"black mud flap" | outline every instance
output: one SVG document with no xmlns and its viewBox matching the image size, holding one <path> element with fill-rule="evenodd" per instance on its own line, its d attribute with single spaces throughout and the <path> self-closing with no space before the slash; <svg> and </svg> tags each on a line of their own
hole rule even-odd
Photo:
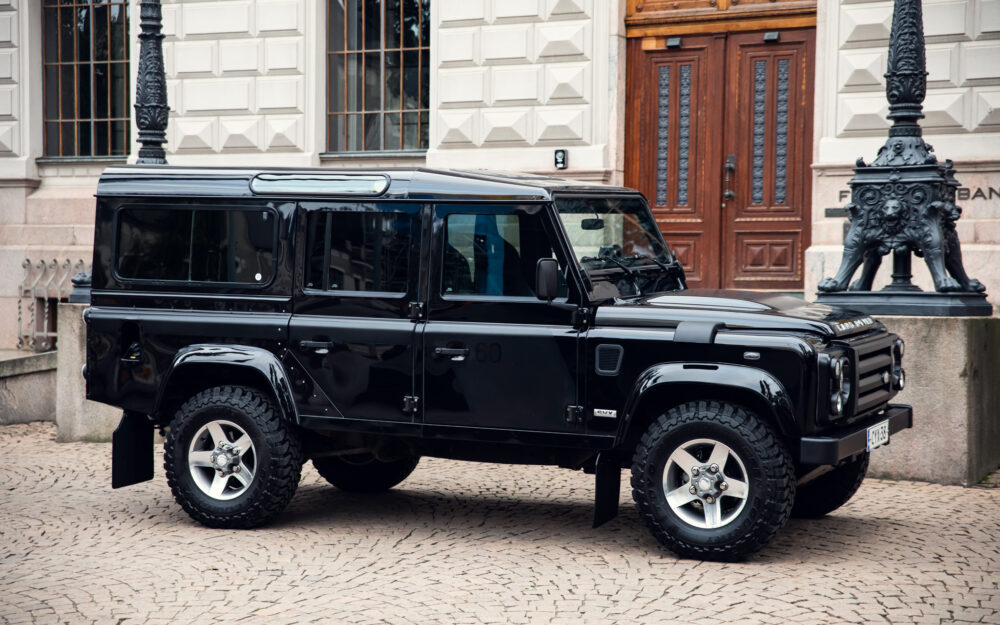
<svg viewBox="0 0 1000 625">
<path fill-rule="evenodd" d="M 595 501 L 593 527 L 596 528 L 616 517 L 618 513 L 621 477 L 621 467 L 617 458 L 613 455 L 602 452 L 598 455 L 595 465 Z"/>
<path fill-rule="evenodd" d="M 120 488 L 153 479 L 154 452 L 153 447 L 153 424 L 144 414 L 126 411 L 113 434 L 112 467 L 112 488 Z"/>
</svg>

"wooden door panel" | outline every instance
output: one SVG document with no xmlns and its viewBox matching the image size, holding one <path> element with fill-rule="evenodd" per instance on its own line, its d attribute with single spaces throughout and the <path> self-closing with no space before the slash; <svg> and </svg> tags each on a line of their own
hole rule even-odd
<svg viewBox="0 0 1000 625">
<path fill-rule="evenodd" d="M 726 154 L 736 157 L 731 188 L 736 195 L 728 204 L 721 224 L 724 248 L 737 252 L 722 267 L 726 287 L 797 290 L 802 288 L 804 249 L 809 245 L 809 211 L 812 114 L 812 52 L 814 31 L 810 29 L 780 31 L 779 42 L 765 42 L 762 33 L 731 34 L 727 42 L 727 100 Z"/>
<path fill-rule="evenodd" d="M 628 50 L 625 182 L 645 194 L 664 236 L 685 268 L 689 286 L 793 290 L 803 288 L 803 252 L 809 244 L 813 64 L 815 28 L 779 30 L 778 41 L 764 41 L 764 31 L 680 36 L 680 47 L 665 48 L 659 39 L 630 38 Z M 725 184 L 724 165 L 731 154 L 736 167 Z M 724 184 L 735 196 L 723 204 Z"/>
<path fill-rule="evenodd" d="M 678 249 L 678 257 L 684 266 L 690 286 L 718 286 L 719 239 L 718 204 L 708 199 L 718 196 L 718 179 L 713 168 L 721 146 L 720 127 L 722 108 L 716 105 L 722 91 L 722 76 L 718 71 L 724 49 L 724 38 L 717 36 L 684 36 L 681 48 L 644 50 L 635 38 L 630 42 L 629 55 L 631 71 L 627 74 L 628 92 L 639 96 L 631 106 L 627 122 L 626 184 L 642 191 L 647 198 L 667 242 Z"/>
</svg>

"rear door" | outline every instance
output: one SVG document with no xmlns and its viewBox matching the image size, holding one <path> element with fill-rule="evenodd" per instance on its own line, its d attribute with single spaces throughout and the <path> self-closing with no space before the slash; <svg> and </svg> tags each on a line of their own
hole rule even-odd
<svg viewBox="0 0 1000 625">
<path fill-rule="evenodd" d="M 421 229 L 421 205 L 413 203 L 342 203 L 302 202 L 298 211 L 305 224 L 303 259 L 296 271 L 303 277 L 290 327 L 290 350 L 306 375 L 292 375 L 295 394 L 301 415 L 374 421 L 413 421 L 412 412 L 403 412 L 404 397 L 414 395 L 415 323 L 409 318 L 410 303 L 417 299 Z"/>
</svg>

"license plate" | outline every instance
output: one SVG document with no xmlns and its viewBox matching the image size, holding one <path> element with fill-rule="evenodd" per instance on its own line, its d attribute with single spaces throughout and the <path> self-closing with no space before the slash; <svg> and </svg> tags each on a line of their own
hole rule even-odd
<svg viewBox="0 0 1000 625">
<path fill-rule="evenodd" d="M 867 433 L 867 450 L 871 450 L 886 444 L 889 442 L 890 433 L 889 430 L 889 421 L 887 420 L 868 428 Z"/>
</svg>

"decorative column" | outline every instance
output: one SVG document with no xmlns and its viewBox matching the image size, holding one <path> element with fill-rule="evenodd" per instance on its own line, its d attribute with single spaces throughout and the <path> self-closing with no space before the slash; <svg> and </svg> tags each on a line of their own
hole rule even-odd
<svg viewBox="0 0 1000 625">
<path fill-rule="evenodd" d="M 135 102 L 136 123 L 139 129 L 138 141 L 141 145 L 137 162 L 141 164 L 166 164 L 166 155 L 162 146 L 166 141 L 165 131 L 168 121 L 169 108 L 167 101 L 166 82 L 162 49 L 162 16 L 160 0 L 142 0 L 140 10 L 140 49 Z"/>
<path fill-rule="evenodd" d="M 955 202 L 957 184 L 951 160 L 939 163 L 932 147 L 924 142 L 919 122 L 926 90 L 926 72 L 921 0 L 895 0 L 886 74 L 886 95 L 890 105 L 888 117 L 893 122 L 888 139 L 869 166 L 859 157 L 849 184 L 853 195 L 847 208 L 851 224 L 844 242 L 844 254 L 837 275 L 820 281 L 817 301 L 877 314 L 922 315 L 992 315 L 992 307 L 985 298 L 985 286 L 965 273 L 955 224 L 962 212 Z M 937 291 L 926 293 L 911 283 L 911 253 L 924 257 Z M 893 282 L 878 292 L 870 292 L 883 256 L 893 253 Z M 856 270 L 863 265 L 859 279 L 849 282 Z"/>
</svg>

